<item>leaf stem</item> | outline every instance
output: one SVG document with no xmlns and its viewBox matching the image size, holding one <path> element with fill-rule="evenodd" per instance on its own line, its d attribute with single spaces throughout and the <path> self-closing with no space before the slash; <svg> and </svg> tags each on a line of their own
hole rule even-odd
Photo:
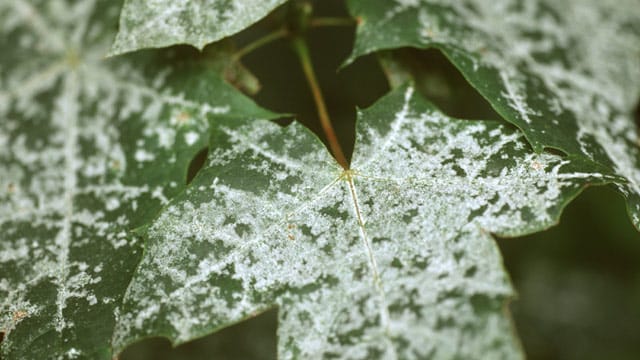
<svg viewBox="0 0 640 360">
<path fill-rule="evenodd" d="M 356 25 L 356 20 L 351 18 L 331 17 L 317 17 L 310 20 L 310 26 L 313 27 L 337 26 L 352 26 Z"/>
<path fill-rule="evenodd" d="M 293 40 L 294 49 L 297 54 L 302 66 L 303 71 L 308 82 L 316 105 L 317 111 L 322 128 L 326 136 L 331 150 L 338 163 L 345 169 L 349 169 L 349 164 L 339 143 L 331 122 L 324 98 L 314 71 L 308 47 L 304 39 L 297 35 Z"/>
<path fill-rule="evenodd" d="M 233 55 L 233 61 L 237 61 L 248 54 L 272 42 L 285 37 L 291 33 L 287 29 L 283 27 L 251 42 L 240 49 Z M 328 17 L 311 18 L 309 25 L 312 27 L 346 26 L 351 26 L 356 24 L 355 20 L 350 18 Z"/>
<path fill-rule="evenodd" d="M 259 48 L 279 39 L 283 38 L 289 34 L 288 30 L 285 28 L 281 28 L 253 41 L 242 48 L 236 52 L 233 56 L 233 61 L 237 61 L 246 55 L 254 51 Z"/>
</svg>

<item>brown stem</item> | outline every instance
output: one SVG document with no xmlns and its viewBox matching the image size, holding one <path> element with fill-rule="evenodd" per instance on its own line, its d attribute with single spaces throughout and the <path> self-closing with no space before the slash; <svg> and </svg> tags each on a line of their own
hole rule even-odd
<svg viewBox="0 0 640 360">
<path fill-rule="evenodd" d="M 288 31 L 284 28 L 281 28 L 258 39 L 248 44 L 236 52 L 233 56 L 233 61 L 236 61 L 257 49 L 274 41 L 282 38 L 288 35 Z"/>
<path fill-rule="evenodd" d="M 357 24 L 356 20 L 351 18 L 331 17 L 317 17 L 310 20 L 310 26 L 313 27 L 341 26 L 353 26 Z"/>
<path fill-rule="evenodd" d="M 289 34 L 286 28 L 281 28 L 264 36 L 248 44 L 233 54 L 233 60 L 236 61 L 255 50 L 276 40 L 283 38 Z M 348 26 L 356 25 L 356 21 L 350 18 L 328 17 L 318 17 L 316 18 L 311 18 L 309 26 L 314 27 Z"/>
<path fill-rule="evenodd" d="M 308 82 L 313 96 L 322 128 L 325 134 L 330 148 L 338 163 L 345 169 L 349 169 L 349 164 L 339 143 L 331 122 L 324 98 L 314 71 L 313 66 L 307 45 L 302 37 L 298 36 L 293 39 L 293 44 L 302 66 L 303 71 Z"/>
</svg>

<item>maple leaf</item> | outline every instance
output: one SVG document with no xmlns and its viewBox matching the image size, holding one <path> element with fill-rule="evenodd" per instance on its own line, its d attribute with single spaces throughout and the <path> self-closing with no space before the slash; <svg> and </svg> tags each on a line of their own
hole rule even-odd
<svg viewBox="0 0 640 360">
<path fill-rule="evenodd" d="M 138 339 L 160 334 L 179 344 L 196 338 L 275 306 L 279 308 L 278 348 L 279 358 L 451 358 L 455 357 L 514 358 L 521 356 L 504 306 L 513 293 L 491 233 L 515 236 L 545 229 L 556 222 L 563 207 L 587 184 L 601 184 L 618 179 L 598 170 L 585 174 L 583 165 L 548 153 L 536 154 L 518 132 L 496 122 L 467 121 L 448 118 L 407 87 L 396 91 L 359 113 L 356 144 L 351 171 L 342 169 L 317 138 L 299 124 L 283 128 L 270 123 L 232 121 L 219 124 L 212 137 L 210 157 L 189 188 L 170 203 L 148 229 L 148 241 L 144 256 L 127 293 L 114 338 L 116 350 Z"/>
<path fill-rule="evenodd" d="M 112 40 L 118 6 L 109 1 L 72 3 L 29 2 L 13 0 L 0 3 L 1 38 L 0 80 L 0 331 L 4 333 L 1 353 L 8 358 L 43 358 L 59 357 L 111 358 L 110 344 L 117 308 L 140 256 L 142 241 L 130 231 L 152 219 L 163 204 L 184 189 L 189 160 L 206 145 L 211 122 L 222 117 L 270 117 L 269 112 L 262 110 L 222 80 L 218 72 L 176 49 L 108 60 L 104 56 Z"/>
</svg>

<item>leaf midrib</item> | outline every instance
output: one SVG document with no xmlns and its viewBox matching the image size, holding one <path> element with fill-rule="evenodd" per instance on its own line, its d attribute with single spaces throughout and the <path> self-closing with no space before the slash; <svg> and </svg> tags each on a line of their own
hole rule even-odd
<svg viewBox="0 0 640 360">
<path fill-rule="evenodd" d="M 383 329 L 385 342 L 387 342 L 387 348 L 392 350 L 391 359 L 398 359 L 397 351 L 390 340 L 391 336 L 389 307 L 387 302 L 385 293 L 372 245 L 367 235 L 364 219 L 361 212 L 356 189 L 351 172 L 347 171 L 345 175 L 353 205 L 354 212 L 360 232 L 361 238 L 365 247 L 365 251 L 368 257 L 370 271 L 373 279 L 374 286 L 379 298 L 380 325 Z"/>
<path fill-rule="evenodd" d="M 76 171 L 80 168 L 77 155 L 78 145 L 78 104 L 79 86 L 75 73 L 71 72 L 65 77 L 61 99 L 66 99 L 68 95 L 68 101 L 75 102 L 75 106 L 71 106 L 71 110 L 66 108 L 64 113 L 59 114 L 65 118 L 60 120 L 63 122 L 66 120 L 66 128 L 62 131 L 66 132 L 64 150 L 64 192 L 62 196 L 64 203 L 64 212 L 62 225 L 55 242 L 59 247 L 58 257 L 59 271 L 56 278 L 58 288 L 56 302 L 55 328 L 58 333 L 62 332 L 66 325 L 63 312 L 66 306 L 67 296 L 67 286 L 66 282 L 69 275 L 69 269 L 68 265 L 70 248 L 72 240 L 72 235 L 71 230 L 74 214 L 74 200 L 77 184 L 77 176 Z M 53 117 L 55 117 L 55 111 Z"/>
</svg>

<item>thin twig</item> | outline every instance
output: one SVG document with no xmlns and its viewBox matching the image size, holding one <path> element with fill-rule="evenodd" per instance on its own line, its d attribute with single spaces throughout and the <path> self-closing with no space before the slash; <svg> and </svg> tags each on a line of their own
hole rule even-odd
<svg viewBox="0 0 640 360">
<path fill-rule="evenodd" d="M 288 31 L 284 28 L 281 28 L 260 38 L 248 44 L 236 52 L 233 56 L 233 61 L 237 61 L 246 55 L 252 52 L 261 47 L 279 39 L 283 38 L 288 35 Z"/>
<path fill-rule="evenodd" d="M 309 84 L 316 106 L 321 125 L 326 136 L 331 150 L 338 163 L 345 169 L 349 169 L 349 164 L 339 143 L 328 113 L 325 101 L 315 74 L 308 47 L 304 39 L 298 36 L 293 39 L 293 44 L 302 66 L 306 78 Z"/>
<path fill-rule="evenodd" d="M 313 27 L 341 26 L 352 26 L 356 25 L 356 20 L 351 18 L 327 17 L 318 17 L 310 19 L 310 26 Z"/>
</svg>

